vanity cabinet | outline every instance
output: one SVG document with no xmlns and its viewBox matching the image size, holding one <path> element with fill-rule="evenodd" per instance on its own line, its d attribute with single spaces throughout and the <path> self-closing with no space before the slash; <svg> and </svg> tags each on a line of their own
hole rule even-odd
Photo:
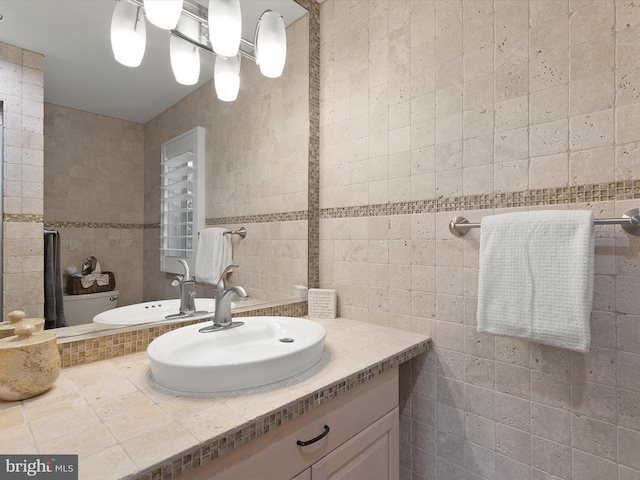
<svg viewBox="0 0 640 480">
<path fill-rule="evenodd" d="M 317 462 L 303 473 L 310 472 L 309 476 L 295 477 L 310 480 L 397 480 L 398 463 L 397 452 L 399 439 L 398 434 L 398 407 L 394 410 Z"/>
<path fill-rule="evenodd" d="M 182 476 L 184 480 L 254 480 L 338 480 L 398 480 L 399 468 L 398 369 L 392 369 L 346 393 L 330 400 L 274 430 Z M 310 444 L 301 446 L 296 442 L 307 442 L 317 437 L 322 437 Z"/>
</svg>

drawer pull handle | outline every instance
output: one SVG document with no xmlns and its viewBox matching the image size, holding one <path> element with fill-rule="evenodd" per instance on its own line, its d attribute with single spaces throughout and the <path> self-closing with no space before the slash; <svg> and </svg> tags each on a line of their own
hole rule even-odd
<svg viewBox="0 0 640 480">
<path fill-rule="evenodd" d="M 326 436 L 329 432 L 330 430 L 329 426 L 325 425 L 324 426 L 324 432 L 312 439 L 307 441 L 302 441 L 298 440 L 296 445 L 303 446 L 307 446 L 312 444 L 320 440 Z"/>
</svg>

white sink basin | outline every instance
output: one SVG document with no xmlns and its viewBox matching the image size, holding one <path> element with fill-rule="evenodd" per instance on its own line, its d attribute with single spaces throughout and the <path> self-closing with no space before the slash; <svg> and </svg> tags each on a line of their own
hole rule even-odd
<svg viewBox="0 0 640 480">
<path fill-rule="evenodd" d="M 176 299 L 162 300 L 142 303 L 119 307 L 101 313 L 93 317 L 93 323 L 96 330 L 102 330 L 120 327 L 126 327 L 140 325 L 150 323 L 160 323 L 164 324 L 180 322 L 188 320 L 196 320 L 213 317 L 215 306 L 215 299 L 211 298 L 195 298 L 195 304 L 197 311 L 196 313 L 188 316 L 178 316 L 180 307 L 180 300 Z M 236 304 L 232 302 L 232 310 Z"/>
<path fill-rule="evenodd" d="M 245 317 L 234 319 L 246 323 L 240 327 L 204 333 L 198 331 L 211 323 L 209 321 L 180 328 L 160 336 L 148 345 L 147 352 L 153 378 L 159 385 L 173 390 L 195 393 L 209 393 L 236 390 L 264 385 L 291 377 L 308 369 L 317 363 L 323 356 L 326 331 L 322 325 L 310 320 L 292 317 L 265 316 L 261 317 Z"/>
</svg>

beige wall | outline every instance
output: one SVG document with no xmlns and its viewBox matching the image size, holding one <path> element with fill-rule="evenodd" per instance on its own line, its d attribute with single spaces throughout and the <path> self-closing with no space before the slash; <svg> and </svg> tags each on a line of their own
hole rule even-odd
<svg viewBox="0 0 640 480">
<path fill-rule="evenodd" d="M 144 126 L 137 123 L 46 103 L 44 107 L 45 136 L 44 217 L 46 225 L 59 229 L 61 236 L 61 264 L 63 269 L 72 264 L 81 269 L 85 259 L 94 255 L 100 263 L 102 271 L 113 271 L 120 294 L 119 306 L 141 302 L 143 289 L 143 244 Z"/>
<path fill-rule="evenodd" d="M 340 315 L 431 334 L 436 348 L 402 371 L 401 479 L 576 480 L 640 480 L 640 239 L 625 235 L 619 227 L 596 227 L 596 264 L 591 353 L 580 354 L 513 339 L 479 334 L 475 332 L 479 231 L 461 239 L 450 236 L 446 223 L 463 212 L 472 222 L 495 213 L 536 208 L 593 209 L 597 217 L 617 217 L 640 202 L 640 94 L 640 4 L 628 0 L 403 0 L 357 1 L 327 0 L 321 4 L 321 218 L 320 285 L 338 290 Z"/>
<path fill-rule="evenodd" d="M 43 241 L 43 102 L 44 95 L 43 59 L 41 55 L 0 42 L 0 96 L 3 106 L 4 161 L 3 262 L 3 319 L 8 311 L 21 309 L 29 316 L 43 316 L 43 264 L 44 260 Z"/>
</svg>

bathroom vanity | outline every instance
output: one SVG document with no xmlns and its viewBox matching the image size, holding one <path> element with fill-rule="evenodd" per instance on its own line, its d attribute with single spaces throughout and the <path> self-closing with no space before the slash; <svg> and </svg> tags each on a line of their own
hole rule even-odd
<svg viewBox="0 0 640 480">
<path fill-rule="evenodd" d="M 149 360 L 144 352 L 64 369 L 54 388 L 42 395 L 25 401 L 0 403 L 0 451 L 6 453 L 79 454 L 79 479 L 101 480 L 132 479 L 149 480 L 182 479 L 313 479 L 332 478 L 332 471 L 351 472 L 346 478 L 398 479 L 398 365 L 428 350 L 431 339 L 422 335 L 341 318 L 317 321 L 327 329 L 324 356 L 318 364 L 295 377 L 262 387 L 226 393 L 182 395 L 159 387 L 149 375 Z M 307 445 L 297 444 L 317 438 L 321 438 Z"/>
</svg>

